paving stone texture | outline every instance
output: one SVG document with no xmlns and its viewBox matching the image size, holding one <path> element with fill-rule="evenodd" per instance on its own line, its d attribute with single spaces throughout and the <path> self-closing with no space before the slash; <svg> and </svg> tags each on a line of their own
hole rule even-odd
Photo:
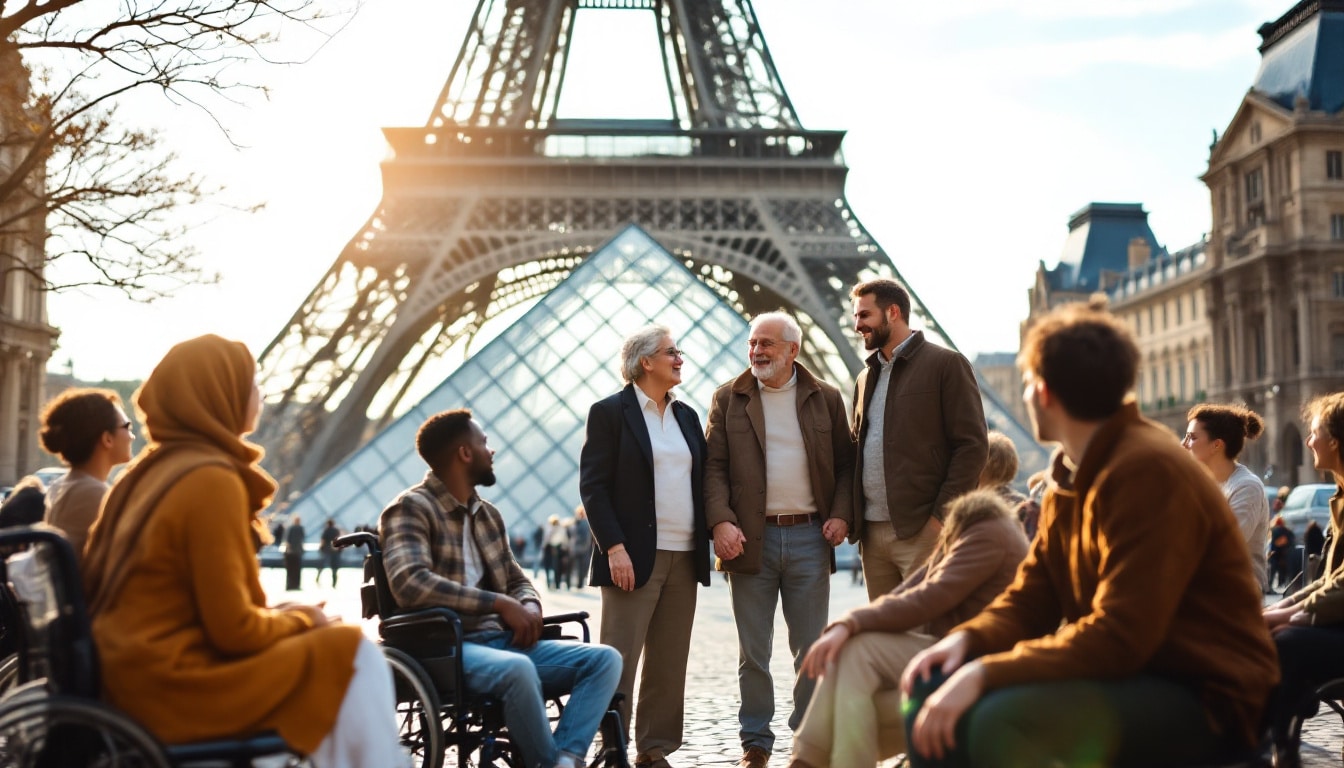
<svg viewBox="0 0 1344 768">
<path fill-rule="evenodd" d="M 684 747 L 668 757 L 674 768 L 693 766 L 733 766 L 742 755 L 738 732 L 737 641 L 726 581 L 716 573 L 711 586 L 700 590 L 692 637 L 692 649 L 688 669 Z M 358 586 L 359 568 L 349 567 L 342 569 L 339 589 L 329 585 L 329 572 L 322 573 L 322 585 L 316 585 L 314 570 L 305 569 L 302 592 L 285 593 L 283 569 L 263 569 L 263 582 L 272 600 L 294 599 L 326 602 L 330 611 L 356 622 L 359 616 Z M 777 707 L 772 726 L 777 741 L 770 765 L 780 768 L 786 764 L 793 735 L 787 725 L 791 705 L 792 665 L 782 613 L 777 613 L 772 661 Z M 1341 765 L 1341 750 L 1344 746 L 1344 722 L 1324 707 L 1321 715 L 1307 722 L 1303 732 L 1302 765 L 1306 768 L 1336 768 Z M 545 585 L 544 577 L 535 579 L 547 614 L 586 610 L 591 616 L 590 623 L 596 640 L 601 608 L 598 589 L 550 591 Z M 868 601 L 863 585 L 854 584 L 846 571 L 833 577 L 829 614 L 832 619 L 850 608 Z M 881 768 L 891 768 L 896 761 L 886 761 Z M 365 632 L 376 638 L 372 625 Z"/>
</svg>

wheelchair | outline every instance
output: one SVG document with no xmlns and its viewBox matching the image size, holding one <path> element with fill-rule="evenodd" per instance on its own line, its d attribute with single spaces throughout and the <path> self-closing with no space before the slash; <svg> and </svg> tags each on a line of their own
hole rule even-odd
<svg viewBox="0 0 1344 768">
<path fill-rule="evenodd" d="M 400 609 L 391 593 L 376 533 L 358 532 L 337 537 L 333 545 L 339 549 L 353 546 L 366 548 L 361 596 L 364 618 L 379 618 L 378 633 L 394 677 L 397 703 L 397 720 L 402 742 L 421 768 L 441 768 L 450 750 L 455 752 L 457 765 L 521 767 L 523 761 L 511 744 L 504 724 L 502 703 L 494 697 L 465 690 L 462 652 L 465 632 L 459 615 L 450 609 L 439 607 L 410 611 Z M 620 694 L 616 694 L 599 727 L 603 746 L 589 768 L 629 768 L 624 729 L 617 706 Z M 575 639 L 590 642 L 586 611 L 545 617 L 543 639 Z M 542 691 L 556 717 L 563 710 L 565 691 Z M 562 635 L 564 625 L 577 625 L 579 637 Z"/>
<path fill-rule="evenodd" d="M 0 546 L 27 545 L 26 551 L 9 558 L 6 582 L 0 589 L 6 634 L 12 636 L 18 648 L 3 668 L 12 678 L 11 687 L 0 698 L 0 766 L 31 768 L 94 766 L 138 768 L 167 768 L 171 766 L 225 766 L 245 768 L 256 758 L 287 755 L 298 758 L 278 734 L 266 733 L 250 737 L 165 746 L 134 720 L 100 701 L 100 670 L 73 549 L 63 535 L 51 529 L 21 528 L 0 531 Z"/>
</svg>

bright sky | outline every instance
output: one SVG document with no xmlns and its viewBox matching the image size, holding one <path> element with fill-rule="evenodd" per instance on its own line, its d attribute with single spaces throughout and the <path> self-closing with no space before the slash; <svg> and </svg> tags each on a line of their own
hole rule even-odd
<svg viewBox="0 0 1344 768">
<path fill-rule="evenodd" d="M 756 11 L 784 84 L 806 128 L 848 130 L 843 149 L 850 171 L 847 197 L 854 210 L 964 353 L 1014 350 L 1037 262 L 1057 263 L 1070 214 L 1091 201 L 1142 202 L 1159 241 L 1173 249 L 1193 243 L 1209 228 L 1209 199 L 1201 181 L 1213 129 L 1224 130 L 1258 69 L 1258 26 L 1285 13 L 1292 0 L 1124 0 L 1120 2 L 985 0 L 912 4 L 883 0 L 756 0 Z M 303 65 L 256 69 L 271 89 L 270 101 L 218 112 L 244 149 L 234 149 L 197 110 L 154 103 L 146 119 L 164 125 L 183 165 L 228 188 L 229 200 L 269 203 L 259 214 L 219 213 L 192 233 L 210 268 L 223 274 L 219 285 L 193 287 L 152 305 L 137 305 L 110 292 L 58 294 L 49 301 L 49 321 L 63 331 L 50 367 L 88 379 L 145 377 L 171 344 L 207 331 L 242 339 L 258 353 L 275 337 L 381 199 L 379 164 L 386 152 L 381 126 L 423 126 L 451 67 L 475 5 L 470 0 L 368 0 L 346 29 Z M 651 13 L 585 12 L 576 38 L 561 116 L 654 116 L 664 113 L 665 92 L 657 74 Z M 581 26 L 595 16 L 610 19 L 611 27 Z"/>
</svg>

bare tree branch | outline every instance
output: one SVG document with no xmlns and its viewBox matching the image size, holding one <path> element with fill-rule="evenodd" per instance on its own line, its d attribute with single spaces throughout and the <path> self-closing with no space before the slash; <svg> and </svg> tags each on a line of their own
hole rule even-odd
<svg viewBox="0 0 1344 768">
<path fill-rule="evenodd" d="M 224 139 L 238 146 L 216 109 L 225 104 L 244 104 L 267 89 L 246 77 L 251 63 L 293 63 L 269 55 L 281 32 L 311 35 L 319 49 L 357 9 L 359 0 L 32 0 L 17 3 L 0 0 L 0 276 L 16 272 L 31 275 L 49 290 L 102 286 L 146 302 L 169 294 L 181 286 L 219 279 L 201 268 L 187 237 L 192 226 L 204 219 L 203 202 L 217 200 L 222 190 L 183 170 L 157 130 L 133 127 L 134 119 L 123 120 L 127 96 L 148 89 L 176 104 L 198 108 L 215 123 Z M 60 281 L 52 281 L 51 265 L 62 264 Z M 24 254 L 46 252 L 40 265 Z"/>
</svg>

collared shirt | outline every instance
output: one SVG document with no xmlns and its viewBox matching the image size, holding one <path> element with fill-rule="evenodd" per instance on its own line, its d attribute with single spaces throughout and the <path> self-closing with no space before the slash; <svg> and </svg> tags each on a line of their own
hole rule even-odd
<svg viewBox="0 0 1344 768">
<path fill-rule="evenodd" d="M 658 411 L 658 404 L 646 395 L 639 386 L 634 386 L 634 390 L 649 433 L 653 459 L 654 501 L 657 530 L 657 549 L 672 551 L 693 551 L 695 547 L 694 508 L 691 479 L 692 455 L 672 406 L 677 397 L 670 390 L 665 398 L 666 406 L 661 416 Z"/>
<path fill-rule="evenodd" d="M 506 594 L 518 600 L 540 603 L 534 588 L 513 557 L 500 513 L 489 502 L 475 497 L 470 507 L 456 499 L 432 472 L 427 472 L 423 481 L 402 493 L 381 513 L 379 528 L 384 564 L 392 594 L 402 609 L 416 609 L 441 606 L 458 611 L 468 632 L 506 629 L 493 608 L 498 594 Z M 478 566 L 469 565 L 471 547 L 464 545 L 468 538 L 475 548 Z M 474 566 L 481 570 L 474 578 L 471 574 Z"/>
<path fill-rule="evenodd" d="M 757 379 L 763 412 L 765 433 L 762 437 L 766 472 L 766 516 L 817 512 L 812 490 L 806 449 L 798 416 L 796 368 L 791 378 L 784 386 L 777 388 L 770 387 Z"/>
<path fill-rule="evenodd" d="M 884 358 L 880 349 L 877 353 L 880 366 L 877 380 L 874 384 L 866 435 L 863 446 L 863 470 L 862 483 L 864 494 L 864 521 L 890 521 L 890 512 L 886 492 L 886 481 L 883 448 L 887 394 L 894 361 L 910 343 L 914 336 L 912 332 L 894 348 L 890 358 Z"/>
</svg>

